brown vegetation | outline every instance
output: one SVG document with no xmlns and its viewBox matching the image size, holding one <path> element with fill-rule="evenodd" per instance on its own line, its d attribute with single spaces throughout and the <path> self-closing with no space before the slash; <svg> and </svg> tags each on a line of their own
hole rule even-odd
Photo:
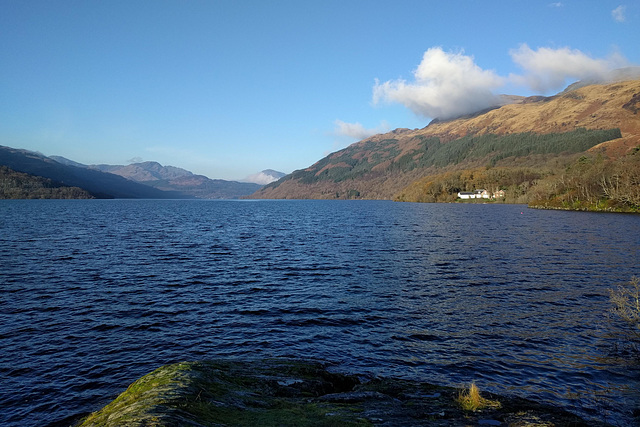
<svg viewBox="0 0 640 427">
<path fill-rule="evenodd" d="M 611 311 L 618 319 L 622 320 L 626 328 L 627 336 L 634 342 L 640 344 L 640 279 L 634 276 L 628 283 L 619 286 L 615 289 L 610 290 L 610 299 L 613 305 Z"/>
<path fill-rule="evenodd" d="M 423 129 L 430 134 L 452 135 L 463 136 L 470 133 L 493 133 L 502 134 L 524 132 L 549 133 L 567 131 L 582 127 L 589 129 L 601 129 L 620 128 L 624 138 L 630 135 L 640 135 L 640 117 L 628 105 L 640 94 L 640 80 L 635 80 L 603 85 L 591 85 L 531 103 L 523 103 L 507 105 L 471 119 L 461 119 L 438 123 Z"/>
<path fill-rule="evenodd" d="M 460 391 L 457 400 L 463 410 L 468 411 L 473 411 L 473 412 L 487 408 L 500 408 L 501 406 L 500 401 L 487 399 L 481 396 L 478 388 L 473 382 L 467 391 L 467 389 Z"/>
<path fill-rule="evenodd" d="M 636 149 L 627 155 L 616 159 L 611 159 L 598 155 L 584 155 L 564 170 L 560 170 L 536 182 L 529 194 L 528 201 L 532 207 L 584 210 L 631 212 L 640 212 L 640 150 Z"/>
<path fill-rule="evenodd" d="M 503 189 L 505 197 L 497 201 L 509 203 L 527 203 L 527 191 L 541 179 L 551 173 L 549 170 L 520 167 L 497 167 L 495 168 L 478 168 L 446 172 L 441 174 L 429 176 L 413 183 L 397 195 L 395 200 L 400 201 L 427 202 L 451 202 L 456 201 L 458 192 L 471 191 L 475 189 L 487 189 L 491 194 Z"/>
<path fill-rule="evenodd" d="M 591 85 L 569 90 L 555 96 L 530 98 L 471 117 L 442 121 L 435 120 L 423 129 L 401 129 L 368 138 L 330 155 L 304 170 L 296 171 L 277 182 L 266 186 L 252 196 L 256 198 L 389 199 L 426 202 L 455 201 L 457 192 L 483 188 L 492 191 L 504 189 L 506 196 L 503 201 L 513 203 L 528 203 L 535 200 L 537 207 L 625 210 L 637 210 L 638 165 L 635 148 L 640 145 L 640 116 L 636 109 L 640 95 L 640 79 L 604 85 Z M 561 148 L 565 134 L 571 141 L 566 152 Z M 526 141 L 528 152 L 517 148 Z"/>
</svg>

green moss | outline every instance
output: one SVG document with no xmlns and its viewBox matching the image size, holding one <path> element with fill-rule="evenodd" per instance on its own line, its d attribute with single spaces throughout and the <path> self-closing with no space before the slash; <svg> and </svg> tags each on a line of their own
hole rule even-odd
<svg viewBox="0 0 640 427">
<path fill-rule="evenodd" d="M 162 367 L 136 381 L 111 403 L 85 420 L 82 426 L 142 425 L 151 422 L 161 425 L 182 425 L 190 423 L 204 425 L 306 425 L 330 426 L 335 425 L 368 425 L 366 420 L 360 420 L 357 412 L 348 407 L 335 404 L 313 402 L 309 399 L 325 393 L 335 391 L 346 377 L 329 373 L 319 364 L 274 359 L 257 366 L 236 362 L 213 362 L 181 363 Z M 353 383 L 346 387 L 351 388 Z"/>
<path fill-rule="evenodd" d="M 181 426 L 368 426 L 381 422 L 387 425 L 423 425 L 422 421 L 428 421 L 428 425 L 457 425 L 476 424 L 480 418 L 511 419 L 515 423 L 519 422 L 518 413 L 525 409 L 531 414 L 543 416 L 559 425 L 581 425 L 574 423 L 576 417 L 554 408 L 537 406 L 525 401 L 501 398 L 503 406 L 489 405 L 477 414 L 462 410 L 456 398 L 459 393 L 456 389 L 405 380 L 386 378 L 376 378 L 362 384 L 352 376 L 329 372 L 324 364 L 286 359 L 267 359 L 258 361 L 228 361 L 181 363 L 162 367 L 136 381 L 114 401 L 86 419 L 81 426 L 161 426 L 166 427 Z"/>
<path fill-rule="evenodd" d="M 163 405 L 173 390 L 188 382 L 188 373 L 195 364 L 184 362 L 176 364 L 164 366 L 146 375 L 130 385 L 125 392 L 121 394 L 112 402 L 100 411 L 91 414 L 82 425 L 94 425 L 98 426 L 107 425 L 115 420 L 122 422 L 134 420 L 139 412 Z"/>
</svg>

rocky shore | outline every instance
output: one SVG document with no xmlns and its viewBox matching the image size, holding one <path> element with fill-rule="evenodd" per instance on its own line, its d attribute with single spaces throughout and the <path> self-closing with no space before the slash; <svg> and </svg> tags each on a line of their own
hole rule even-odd
<svg viewBox="0 0 640 427">
<path fill-rule="evenodd" d="M 75 425 L 82 426 L 369 426 L 596 426 L 604 424 L 587 422 L 572 414 L 552 406 L 543 405 L 519 398 L 482 394 L 493 403 L 483 409 L 464 410 L 458 400 L 461 390 L 419 382 L 388 378 L 367 378 L 331 372 L 326 363 L 288 359 L 265 359 L 249 361 L 223 360 L 178 363 L 161 367 L 130 385 L 127 390 L 102 409 L 90 415 Z"/>
</svg>

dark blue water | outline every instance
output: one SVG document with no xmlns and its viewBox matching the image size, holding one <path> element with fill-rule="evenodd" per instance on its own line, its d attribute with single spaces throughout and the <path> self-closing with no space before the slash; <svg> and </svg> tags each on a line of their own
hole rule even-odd
<svg viewBox="0 0 640 427">
<path fill-rule="evenodd" d="M 617 352 L 605 315 L 609 307 L 607 289 L 640 274 L 640 216 L 528 210 L 520 205 L 422 204 L 364 201 L 0 201 L 0 426 L 44 425 L 102 407 L 139 377 L 161 365 L 178 361 L 218 357 L 300 356 L 335 361 L 338 370 L 382 374 L 458 386 L 473 380 L 483 389 L 553 403 L 587 417 L 628 425 L 639 398 L 640 368 Z"/>
</svg>

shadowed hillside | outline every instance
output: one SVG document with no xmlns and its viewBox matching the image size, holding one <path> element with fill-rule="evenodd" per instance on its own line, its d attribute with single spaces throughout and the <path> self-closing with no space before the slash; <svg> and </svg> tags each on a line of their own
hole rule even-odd
<svg viewBox="0 0 640 427">
<path fill-rule="evenodd" d="M 180 194 L 184 197 L 193 197 L 207 199 L 232 199 L 248 195 L 258 190 L 263 185 L 247 182 L 240 182 L 217 179 L 211 179 L 202 175 L 197 175 L 187 170 L 172 166 L 164 166 L 157 162 L 150 161 L 125 165 L 109 165 L 105 164 L 95 165 L 85 165 L 57 156 L 51 156 L 54 160 L 68 165 L 72 165 L 117 175 L 132 181 L 160 190 L 174 194 Z"/>
<path fill-rule="evenodd" d="M 48 179 L 14 171 L 5 166 L 0 166 L 0 199 L 88 199 L 93 198 L 88 192 L 77 187 L 68 187 Z"/>
<path fill-rule="evenodd" d="M 15 171 L 49 179 L 65 186 L 82 188 L 96 198 L 186 198 L 183 194 L 175 192 L 166 192 L 128 180 L 120 176 L 80 167 L 61 164 L 41 154 L 25 150 L 14 149 L 9 147 L 0 146 L 0 164 L 5 166 Z"/>
</svg>

